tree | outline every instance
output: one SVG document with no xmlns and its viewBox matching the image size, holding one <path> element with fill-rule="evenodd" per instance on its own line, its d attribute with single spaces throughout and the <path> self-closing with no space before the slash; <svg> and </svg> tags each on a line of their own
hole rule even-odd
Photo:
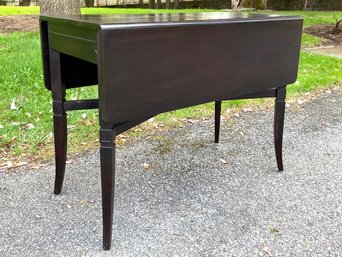
<svg viewBox="0 0 342 257">
<path fill-rule="evenodd" d="M 342 24 L 342 19 L 340 20 L 336 18 L 336 15 L 334 15 L 334 17 L 336 21 L 335 26 L 334 25 L 332 33 L 334 34 L 338 34 L 342 32 L 342 29 L 340 28 L 340 24 Z"/>
<path fill-rule="evenodd" d="M 95 0 L 85 0 L 85 7 L 93 7 L 94 5 Z"/>
<path fill-rule="evenodd" d="M 161 0 L 157 0 L 156 7 L 156 9 L 160 9 L 161 7 Z"/>
<path fill-rule="evenodd" d="M 19 6 L 30 6 L 31 2 L 31 0 L 20 0 L 19 2 Z"/>
<path fill-rule="evenodd" d="M 172 8 L 171 7 L 171 3 L 170 0 L 166 0 L 165 4 L 165 8 L 168 9 Z"/>
<path fill-rule="evenodd" d="M 299 10 L 303 10 L 306 11 L 307 6 L 307 2 L 309 1 L 305 0 L 299 0 Z"/>
<path fill-rule="evenodd" d="M 179 0 L 174 0 L 174 9 L 178 9 L 179 7 Z"/>
<path fill-rule="evenodd" d="M 236 9 L 241 7 L 241 4 L 242 0 L 231 0 L 231 7 L 232 9 Z"/>
<path fill-rule="evenodd" d="M 260 10 L 265 10 L 267 7 L 267 0 L 231 0 L 231 5 L 233 9 L 242 8 L 252 8 Z"/>
<path fill-rule="evenodd" d="M 155 7 L 155 0 L 149 0 L 149 7 L 150 9 L 154 9 Z"/>
<path fill-rule="evenodd" d="M 41 14 L 58 15 L 63 15 L 80 14 L 81 2 L 80 0 L 40 0 L 40 8 Z"/>
</svg>

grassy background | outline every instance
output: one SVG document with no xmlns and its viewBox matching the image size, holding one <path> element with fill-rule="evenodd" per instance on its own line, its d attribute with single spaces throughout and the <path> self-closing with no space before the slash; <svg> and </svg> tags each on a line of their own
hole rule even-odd
<svg viewBox="0 0 342 257">
<path fill-rule="evenodd" d="M 51 99 L 50 92 L 44 88 L 42 80 L 42 72 L 40 50 L 40 41 L 38 32 L 24 33 L 0 34 L 0 126 L 0 156 L 14 157 L 19 156 L 23 158 L 40 155 L 44 157 L 52 156 L 52 134 Z M 290 97 L 298 96 L 306 92 L 338 84 L 342 81 L 342 74 L 339 69 L 342 65 L 342 59 L 302 52 L 300 59 L 299 73 L 297 82 L 290 86 L 288 91 Z M 73 153 L 92 147 L 98 138 L 97 111 L 91 110 L 89 111 L 71 111 L 68 116 L 69 136 L 69 148 Z M 170 126 L 176 124 L 184 118 L 196 118 L 213 114 L 213 103 L 179 110 L 157 116 L 156 120 Z M 315 12 L 313 13 L 304 13 L 306 24 L 330 23 L 334 13 L 322 12 Z M 68 91 L 67 99 L 97 98 L 97 90 L 94 86 L 89 88 L 73 89 Z M 83 13 L 106 13 L 110 12 L 123 13 L 148 13 L 152 10 L 122 9 L 83 9 Z M 38 12 L 38 8 L 9 8 L 0 7 L 0 15 L 24 12 L 30 14 Z M 224 109 L 229 107 L 250 104 L 251 100 L 241 100 L 239 101 L 226 101 L 223 106 Z M 307 45 L 313 45 L 321 40 L 304 34 L 303 42 Z M 287 15 L 294 14 L 300 15 L 304 12 L 280 12 Z M 252 103 L 260 104 L 264 100 L 259 100 Z M 133 129 L 130 134 L 137 133 Z"/>
</svg>

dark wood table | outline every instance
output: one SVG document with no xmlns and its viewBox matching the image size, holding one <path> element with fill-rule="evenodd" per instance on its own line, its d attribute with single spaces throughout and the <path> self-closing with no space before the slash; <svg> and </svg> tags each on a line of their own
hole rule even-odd
<svg viewBox="0 0 342 257">
<path fill-rule="evenodd" d="M 115 160 L 115 136 L 160 113 L 209 102 L 215 101 L 215 143 L 219 138 L 221 100 L 267 97 L 275 97 L 274 139 L 278 169 L 283 171 L 282 154 L 282 141 L 285 106 L 286 86 L 296 80 L 302 30 L 302 19 L 298 17 L 223 12 L 219 13 L 128 15 L 102 16 L 68 16 L 62 17 L 40 16 L 42 51 L 45 86 L 52 91 L 56 165 L 55 194 L 60 194 L 65 171 L 67 146 L 67 118 L 66 111 L 74 110 L 98 108 L 100 125 L 100 146 L 103 223 L 103 249 L 110 249 L 111 243 L 114 194 Z M 68 101 L 65 97 L 67 89 L 98 84 L 98 99 Z"/>
</svg>

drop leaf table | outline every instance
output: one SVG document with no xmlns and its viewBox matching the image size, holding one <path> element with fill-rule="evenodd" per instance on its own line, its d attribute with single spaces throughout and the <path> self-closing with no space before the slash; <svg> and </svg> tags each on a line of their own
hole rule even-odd
<svg viewBox="0 0 342 257">
<path fill-rule="evenodd" d="M 210 102 L 215 102 L 215 143 L 219 140 L 221 100 L 275 97 L 274 139 L 277 164 L 279 170 L 283 170 L 282 155 L 282 144 L 285 104 L 286 86 L 296 80 L 297 75 L 303 18 L 292 16 L 281 16 L 244 13 L 218 12 L 214 13 L 126 15 L 40 16 L 40 21 L 44 80 L 46 88 L 52 92 L 55 147 L 56 175 L 54 192 L 59 195 L 62 187 L 66 164 L 67 136 L 67 118 L 66 111 L 85 109 L 99 109 L 101 177 L 103 222 L 103 248 L 107 250 L 111 247 L 113 213 L 115 170 L 115 137 L 125 131 L 160 113 Z M 98 85 L 98 99 L 66 100 L 66 90 L 91 85 Z"/>
</svg>

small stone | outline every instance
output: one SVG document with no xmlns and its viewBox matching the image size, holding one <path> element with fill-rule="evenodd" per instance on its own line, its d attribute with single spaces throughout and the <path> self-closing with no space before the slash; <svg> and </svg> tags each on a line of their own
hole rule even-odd
<svg viewBox="0 0 342 257">
<path fill-rule="evenodd" d="M 143 166 L 145 170 L 149 169 L 150 165 L 146 163 L 144 163 Z"/>
<path fill-rule="evenodd" d="M 228 162 L 225 160 L 220 158 L 220 160 L 223 164 L 227 164 Z"/>
<path fill-rule="evenodd" d="M 26 125 L 27 129 L 31 130 L 32 129 L 36 127 L 31 123 L 29 123 L 28 125 L 27 123 L 27 127 Z"/>
<path fill-rule="evenodd" d="M 17 110 L 16 103 L 15 104 L 15 99 L 13 99 L 10 105 L 10 109 L 13 110 Z"/>
<path fill-rule="evenodd" d="M 80 202 L 81 207 L 82 206 L 86 206 L 88 204 L 88 200 L 82 199 Z"/>
<path fill-rule="evenodd" d="M 43 218 L 43 215 L 39 214 L 35 214 L 35 216 L 38 220 L 39 219 Z"/>
<path fill-rule="evenodd" d="M 23 166 L 29 163 L 25 161 L 22 162 L 16 163 L 15 166 L 18 167 Z"/>
</svg>

